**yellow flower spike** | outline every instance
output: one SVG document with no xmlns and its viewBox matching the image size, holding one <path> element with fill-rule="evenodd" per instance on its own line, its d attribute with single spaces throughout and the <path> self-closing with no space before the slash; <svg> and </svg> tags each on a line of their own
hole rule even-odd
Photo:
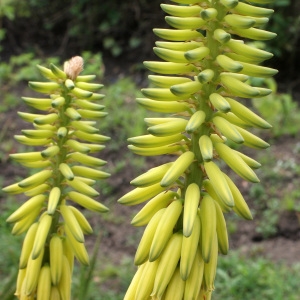
<svg viewBox="0 0 300 300">
<path fill-rule="evenodd" d="M 97 120 L 107 115 L 103 105 L 98 104 L 99 100 L 103 99 L 104 95 L 96 93 L 103 85 L 91 82 L 96 75 L 78 75 L 83 69 L 83 59 L 77 56 L 65 63 L 63 70 L 52 64 L 47 68 L 38 65 L 39 72 L 49 81 L 45 82 L 30 82 L 29 86 L 35 91 L 45 95 L 36 98 L 24 97 L 23 101 L 28 105 L 45 113 L 43 114 L 18 112 L 18 115 L 33 127 L 22 130 L 22 135 L 15 135 L 16 140 L 25 145 L 38 146 L 40 151 L 10 154 L 10 157 L 24 166 L 33 170 L 32 175 L 4 188 L 3 191 L 12 194 L 19 194 L 24 193 L 29 199 L 7 218 L 7 222 L 14 223 L 12 230 L 12 235 L 19 235 L 27 231 L 23 245 L 19 264 L 20 270 L 17 281 L 16 295 L 21 299 L 41 299 L 70 300 L 71 292 L 71 279 L 75 257 L 84 265 L 89 265 L 89 258 L 84 243 L 84 234 L 90 234 L 94 231 L 81 211 L 66 203 L 71 200 L 83 207 L 100 213 L 107 212 L 108 208 L 93 198 L 100 194 L 93 186 L 97 180 L 107 178 L 109 174 L 100 169 L 106 162 L 97 157 L 93 157 L 86 154 L 99 152 L 106 146 L 102 144 L 110 139 L 106 136 L 99 134 Z"/>
<path fill-rule="evenodd" d="M 148 134 L 130 138 L 128 148 L 137 155 L 152 156 L 171 154 L 176 157 L 167 170 L 163 164 L 139 176 L 130 183 L 137 187 L 119 199 L 120 204 L 133 205 L 149 201 L 132 220 L 133 226 L 147 226 L 136 255 L 135 263 L 144 263 L 149 255 L 149 261 L 163 260 L 165 246 L 172 235 L 184 235 L 181 252 L 179 256 L 181 279 L 185 279 L 185 293 L 177 299 L 210 299 L 214 287 L 218 250 L 226 254 L 228 250 L 228 238 L 225 221 L 223 214 L 233 210 L 237 215 L 246 219 L 253 219 L 250 210 L 238 189 L 228 176 L 221 170 L 221 159 L 242 178 L 252 182 L 260 181 L 252 169 L 260 167 L 259 163 L 242 153 L 231 148 L 234 143 L 262 150 L 270 145 L 250 132 L 253 127 L 268 129 L 271 125 L 247 108 L 247 104 L 242 105 L 236 97 L 247 98 L 261 98 L 271 93 L 269 89 L 253 85 L 251 77 L 267 78 L 276 74 L 277 70 L 260 65 L 263 61 L 271 58 L 273 54 L 245 42 L 240 37 L 258 40 L 272 39 L 276 34 L 261 29 L 267 22 L 273 10 L 261 6 L 270 0 L 239 1 L 235 0 L 204 1 L 188 0 L 173 0 L 174 4 L 162 4 L 161 8 L 168 14 L 165 21 L 173 28 L 167 29 L 154 29 L 154 33 L 163 40 L 155 43 L 154 53 L 164 61 L 145 61 L 144 66 L 156 74 L 148 76 L 152 87 L 141 90 L 146 98 L 138 98 L 137 102 L 143 107 L 151 111 L 167 115 L 145 119 Z M 159 265 L 155 279 L 154 289 L 151 295 L 153 299 L 162 299 L 175 298 L 169 290 L 165 290 L 166 279 L 159 276 Z M 168 274 L 168 281 L 176 268 L 165 265 L 164 275 Z M 163 211 L 159 224 L 155 216 Z M 172 201 L 167 197 L 175 193 Z M 148 273 L 145 267 L 143 278 Z M 159 191 L 164 187 L 167 192 Z M 146 290 L 144 297 L 149 297 Z M 204 270 L 204 278 L 201 284 Z"/>
</svg>

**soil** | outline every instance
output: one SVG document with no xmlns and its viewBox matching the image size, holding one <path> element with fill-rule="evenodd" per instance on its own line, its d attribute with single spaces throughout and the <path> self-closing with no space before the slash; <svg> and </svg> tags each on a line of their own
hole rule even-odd
<svg viewBox="0 0 300 300">
<path fill-rule="evenodd" d="M 133 188 L 128 183 L 137 175 L 133 165 L 128 162 L 127 166 L 123 169 L 121 173 L 114 174 L 109 178 L 108 182 L 112 190 L 111 194 L 107 200 L 101 199 L 103 203 L 110 207 L 111 213 L 103 217 L 93 214 L 89 214 L 89 219 L 96 232 L 101 232 L 101 238 L 100 251 L 107 261 L 118 264 L 127 256 L 133 256 L 136 250 L 137 244 L 144 228 L 136 228 L 130 225 L 130 221 L 140 207 L 128 207 L 117 204 L 117 199 Z M 246 255 L 253 255 L 258 253 L 262 256 L 269 258 L 276 262 L 283 262 L 287 264 L 292 264 L 300 261 L 300 216 L 292 211 L 284 211 L 280 214 L 277 226 L 277 232 L 272 237 L 265 239 L 257 233 L 255 229 L 257 220 L 251 221 L 240 220 L 235 231 L 230 234 L 230 245 L 231 249 L 238 249 Z M 9 153 L 19 152 L 19 144 L 13 141 L 11 145 L 11 139 L 14 134 L 20 134 L 20 130 L 24 128 L 24 123 L 20 118 L 16 116 L 16 111 L 27 111 L 27 108 L 22 106 L 0 115 L 1 133 L 2 144 L 1 149 L 0 163 L 1 173 L 5 175 L 3 186 L 11 184 L 16 176 L 26 177 L 26 170 L 20 167 L 9 159 Z M 274 141 L 270 150 L 275 157 L 288 157 L 292 155 L 292 151 L 298 142 L 297 138 L 287 136 Z M 107 161 L 109 165 L 126 152 L 128 148 L 111 151 L 101 152 L 101 158 Z M 145 170 L 155 165 L 159 165 L 162 161 L 168 161 L 168 157 L 146 159 Z M 241 181 L 236 185 L 240 186 L 246 199 L 249 199 L 249 186 L 245 181 Z M 92 236 L 87 239 L 88 246 L 92 248 L 97 236 Z M 5 201 L 5 197 L 2 193 L 0 196 L 0 205 Z M 138 83 L 142 83 L 146 80 L 140 79 Z M 300 162 L 299 156 L 296 160 L 299 165 Z M 114 76 L 107 77 L 111 80 Z M 251 208 L 251 200 L 249 205 Z"/>
</svg>

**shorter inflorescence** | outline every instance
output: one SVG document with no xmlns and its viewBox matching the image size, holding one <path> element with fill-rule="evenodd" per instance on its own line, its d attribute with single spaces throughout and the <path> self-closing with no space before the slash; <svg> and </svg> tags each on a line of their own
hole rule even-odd
<svg viewBox="0 0 300 300">
<path fill-rule="evenodd" d="M 77 56 L 66 62 L 63 71 L 51 63 L 50 68 L 38 66 L 39 71 L 49 82 L 29 82 L 29 86 L 35 91 L 50 96 L 43 98 L 23 98 L 26 104 L 40 112 L 32 113 L 18 112 L 19 116 L 25 121 L 33 124 L 33 129 L 22 130 L 22 135 L 15 135 L 16 141 L 29 146 L 38 146 L 40 150 L 32 152 L 11 154 L 10 157 L 27 168 L 36 170 L 34 174 L 22 180 L 3 189 L 6 193 L 15 194 L 25 194 L 29 199 L 23 204 L 6 220 L 14 225 L 11 233 L 18 235 L 27 232 L 23 243 L 19 265 L 19 270 L 15 295 L 20 299 L 57 300 L 71 300 L 71 280 L 75 255 L 79 262 L 85 265 L 89 265 L 89 257 L 84 244 L 85 240 L 84 235 L 91 234 L 93 230 L 82 212 L 82 208 L 102 213 L 109 209 L 94 198 L 100 195 L 93 187 L 97 180 L 106 178 L 111 175 L 99 169 L 107 162 L 93 155 L 104 148 L 103 143 L 109 140 L 108 136 L 100 135 L 96 123 L 108 114 L 103 111 L 104 106 L 96 103 L 105 96 L 96 92 L 104 86 L 90 82 L 96 77 L 92 75 L 78 75 L 83 69 L 83 59 Z"/>
</svg>

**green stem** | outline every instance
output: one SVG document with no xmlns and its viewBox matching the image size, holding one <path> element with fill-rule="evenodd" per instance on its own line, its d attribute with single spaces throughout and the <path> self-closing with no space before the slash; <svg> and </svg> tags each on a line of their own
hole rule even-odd
<svg viewBox="0 0 300 300">
<path fill-rule="evenodd" d="M 220 72 L 218 67 L 215 63 L 216 57 L 220 54 L 220 50 L 221 44 L 216 40 L 214 38 L 213 34 L 216 29 L 221 28 L 219 20 L 222 20 L 226 12 L 219 3 L 218 1 L 214 1 L 213 6 L 215 8 L 218 10 L 218 20 L 213 20 L 209 21 L 207 25 L 206 38 L 207 47 L 210 49 L 210 57 L 202 62 L 202 70 L 209 69 L 214 70 L 214 77 L 212 81 L 207 83 L 203 84 L 201 91 L 198 95 L 198 101 L 197 110 L 205 112 L 206 118 L 206 122 L 200 127 L 198 132 L 192 134 L 191 139 L 191 145 L 190 149 L 195 155 L 195 160 L 190 167 L 189 172 L 186 176 L 185 184 L 182 190 L 182 196 L 183 200 L 187 187 L 192 183 L 196 183 L 201 190 L 203 179 L 205 175 L 201 166 L 203 163 L 203 159 L 200 151 L 199 144 L 199 138 L 203 135 L 210 135 L 212 129 L 208 122 L 210 121 L 213 115 L 213 111 L 209 104 L 209 96 L 213 93 L 217 91 L 218 84 L 218 80 Z M 180 218 L 179 223 L 183 224 L 182 223 L 182 218 Z"/>
<path fill-rule="evenodd" d="M 53 167 L 53 181 L 50 190 L 54 187 L 59 187 L 61 191 L 61 196 L 57 206 L 61 204 L 65 197 L 64 192 L 64 186 L 63 184 L 64 178 L 59 169 L 59 165 L 64 162 L 66 162 L 66 159 L 68 152 L 67 148 L 64 145 L 68 139 L 68 133 L 64 138 L 59 138 L 53 143 L 56 143 L 60 149 L 59 153 L 53 158 L 54 162 L 52 165 Z M 64 127 L 68 128 L 70 122 L 70 118 L 65 114 L 66 109 L 69 107 L 72 99 L 68 94 L 66 88 L 62 86 L 63 91 L 62 92 L 62 97 L 66 99 L 65 105 L 62 106 L 59 112 L 59 124 L 57 125 L 57 129 L 60 127 Z M 47 241 L 46 245 L 48 245 L 53 234 L 57 233 L 57 228 L 59 224 L 60 218 L 60 214 L 57 210 L 53 215 L 52 224 L 50 230 L 48 234 Z"/>
</svg>

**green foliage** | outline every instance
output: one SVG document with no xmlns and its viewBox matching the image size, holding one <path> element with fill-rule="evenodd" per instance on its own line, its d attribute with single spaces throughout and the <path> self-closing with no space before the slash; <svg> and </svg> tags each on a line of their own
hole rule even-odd
<svg viewBox="0 0 300 300">
<path fill-rule="evenodd" d="M 223 257 L 219 260 L 216 279 L 216 289 L 213 296 L 215 300 L 219 300 L 223 299 L 230 300 L 240 300 L 242 296 L 243 300 L 257 299 L 272 300 L 280 300 L 285 299 L 294 300 L 298 299 L 300 291 L 298 276 L 300 269 L 300 265 L 295 265 L 292 267 L 288 267 L 281 264 L 277 264 L 260 257 L 245 257 L 236 252 Z"/>
<path fill-rule="evenodd" d="M 299 131 L 298 121 L 300 117 L 300 110 L 296 101 L 294 101 L 291 94 L 287 93 L 277 93 L 277 82 L 273 79 L 264 79 L 252 78 L 252 81 L 260 85 L 265 85 L 269 88 L 272 89 L 273 93 L 267 96 L 257 99 L 252 99 L 252 102 L 255 108 L 263 118 L 267 120 L 267 121 L 274 126 L 271 130 L 273 136 L 276 137 L 287 134 L 288 135 L 296 135 Z"/>
<path fill-rule="evenodd" d="M 11 21 L 15 20 L 16 17 L 25 17 L 30 15 L 26 1 L 10 0 L 2 0 L 0 3 L 0 24 L 2 25 L 2 19 L 6 18 Z M 5 28 L 1 28 L 2 27 L 1 25 L 0 29 L 0 42 L 3 41 L 7 33 Z M 3 49 L 3 48 L 0 43 L 0 53 Z"/>
<path fill-rule="evenodd" d="M 286 210 L 291 211 L 295 211 L 299 213 L 300 213 L 300 190 L 296 189 L 297 190 L 289 191 L 285 194 L 283 199 L 284 207 Z"/>
<path fill-rule="evenodd" d="M 131 259 L 126 257 L 119 263 L 121 264 L 105 263 L 103 264 L 104 259 L 102 256 L 101 261 L 101 266 L 98 259 L 92 271 L 90 267 L 82 267 L 75 266 L 75 276 L 73 280 L 73 285 L 74 289 L 73 298 L 75 300 L 91 300 L 95 299 L 116 300 L 122 300 L 124 296 L 125 291 L 131 280 L 134 271 L 132 266 Z M 89 273 L 89 289 L 85 290 L 83 286 L 87 280 L 87 276 L 86 278 L 82 277 Z M 101 249 L 101 242 L 100 247 Z"/>
<path fill-rule="evenodd" d="M 6 196 L 6 201 L 2 201 L 0 207 L 1 211 L 0 220 L 0 229 L 1 249 L 2 249 L 0 257 L 0 298 L 4 300 L 10 300 L 14 299 L 15 285 L 18 270 L 15 267 L 16 263 L 18 260 L 20 253 L 20 245 L 21 247 L 23 236 L 16 236 L 12 239 L 11 232 L 11 226 L 5 222 L 7 218 L 18 206 L 16 199 L 10 196 Z M 2 187 L 2 176 L 0 184 Z"/>
<path fill-rule="evenodd" d="M 278 37 L 269 43 L 268 44 L 268 48 L 276 57 L 280 57 L 287 52 L 290 53 L 295 53 L 295 47 L 298 41 L 298 34 L 300 27 L 300 19 L 297 15 L 293 15 L 292 8 L 293 8 L 293 4 L 291 0 L 275 0 L 273 4 L 269 5 L 277 12 L 272 16 L 268 29 L 277 33 Z"/>
<path fill-rule="evenodd" d="M 113 150 L 119 149 L 119 147 L 125 146 L 128 137 L 140 135 L 145 129 L 144 118 L 146 114 L 144 110 L 140 109 L 136 103 L 135 98 L 141 95 L 133 81 L 128 78 L 123 78 L 108 86 L 104 91 L 107 96 L 104 98 L 103 103 L 110 112 L 110 116 L 101 123 L 101 127 L 106 134 L 112 137 L 109 147 Z"/>
<path fill-rule="evenodd" d="M 6 0 L 0 2 L 0 18 L 4 20 L 0 35 L 10 47 L 15 46 L 14 40 L 18 39 L 18 45 L 27 51 L 34 49 L 38 49 L 41 53 L 48 53 L 54 49 L 61 55 L 73 55 L 81 52 L 85 49 L 91 51 L 106 50 L 115 56 L 129 52 L 144 44 L 145 28 L 149 28 L 149 12 L 153 13 L 159 11 L 159 5 L 160 1 L 157 0 L 148 2 L 143 0 L 134 2 L 106 1 L 102 1 L 100 6 L 99 1 L 95 0 L 88 1 L 86 0 L 70 1 L 50 0 L 39 1 L 35 0 L 26 1 L 10 0 Z M 151 30 L 148 30 L 150 36 L 152 35 Z M 13 32 L 8 29 L 14 28 Z M 41 37 L 44 41 L 41 43 Z M 150 18 L 158 18 L 151 16 Z"/>
<path fill-rule="evenodd" d="M 100 244 L 100 237 L 99 235 L 95 244 L 89 267 L 87 266 L 80 265 L 79 270 L 80 271 L 75 273 L 79 275 L 76 278 L 74 292 L 72 292 L 76 295 L 75 297 L 76 299 L 81 300 L 87 299 L 87 295 L 89 295 L 89 291 L 91 287 L 93 280 L 93 274 L 95 270 L 97 259 L 98 252 Z"/>
<path fill-rule="evenodd" d="M 268 96 L 263 99 L 253 101 L 255 108 L 259 111 L 262 116 L 272 124 L 274 124 L 273 128 L 271 129 L 274 136 L 277 137 L 285 134 L 294 135 L 299 131 L 297 120 L 299 120 L 300 115 L 300 111 L 297 102 L 293 101 L 292 96 L 286 93 L 275 93 Z M 269 108 L 272 107 L 272 109 Z"/>
</svg>

